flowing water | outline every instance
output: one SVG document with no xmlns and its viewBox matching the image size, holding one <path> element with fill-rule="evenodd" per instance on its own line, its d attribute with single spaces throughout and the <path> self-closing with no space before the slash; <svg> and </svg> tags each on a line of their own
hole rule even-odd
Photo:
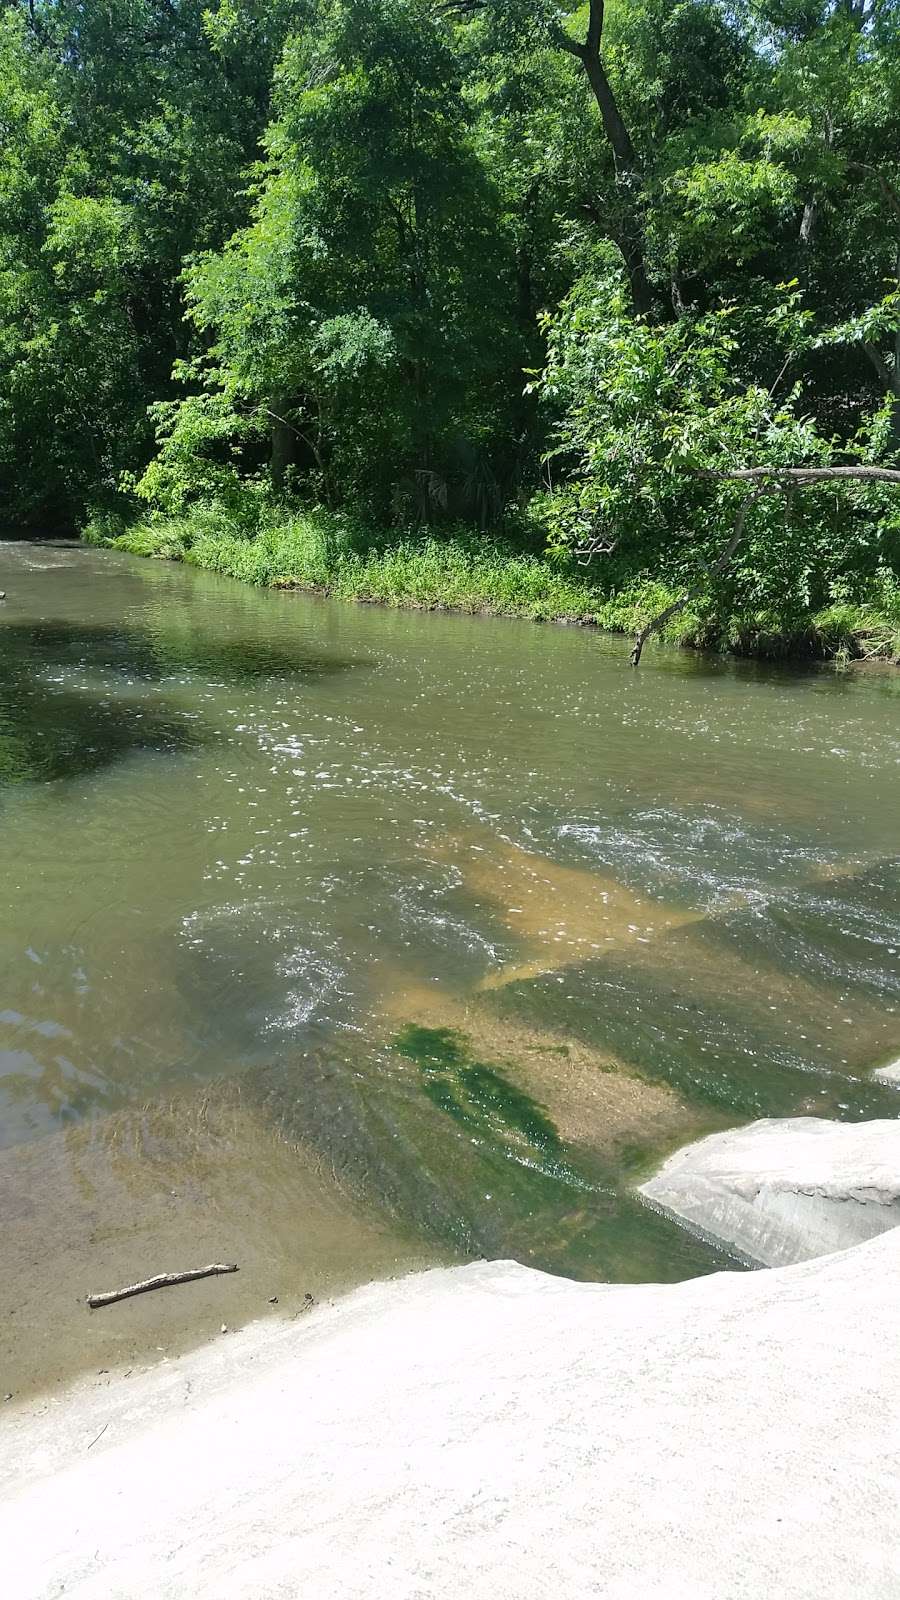
<svg viewBox="0 0 900 1600">
<path fill-rule="evenodd" d="M 315 1297 L 408 1268 L 488 1254 L 583 1278 L 665 1281 L 734 1264 L 639 1204 L 633 1187 L 671 1149 L 706 1132 L 766 1114 L 897 1115 L 900 1096 L 869 1078 L 873 1067 L 900 1054 L 897 782 L 900 759 L 900 675 L 797 673 L 652 649 L 635 675 L 624 643 L 583 630 L 388 611 L 262 591 L 182 568 L 53 543 L 0 544 L 0 818 L 2 822 L 0 960 L 0 1388 L 17 1393 L 83 1368 L 142 1358 L 274 1309 L 298 1313 Z M 84 1293 L 221 1258 L 240 1262 L 241 1272 L 89 1313 Z"/>
</svg>

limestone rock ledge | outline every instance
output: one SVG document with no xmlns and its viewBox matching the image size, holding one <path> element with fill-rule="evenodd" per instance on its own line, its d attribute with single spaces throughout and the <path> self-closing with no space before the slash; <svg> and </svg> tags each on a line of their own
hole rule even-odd
<svg viewBox="0 0 900 1600">
<path fill-rule="evenodd" d="M 746 1261 L 767 1266 L 788 1265 L 858 1244 L 900 1224 L 900 1118 L 850 1123 L 803 1117 L 765 1120 L 710 1136 L 676 1152 L 640 1190 L 646 1200 L 708 1238 L 725 1245 Z"/>
<path fill-rule="evenodd" d="M 258 1323 L 148 1371 L 103 1375 L 50 1399 L 0 1411 L 0 1534 L 5 1592 L 22 1600 L 260 1600 L 508 1600 L 557 1595 L 569 1600 L 895 1600 L 900 1591 L 898 1396 L 900 1389 L 900 1230 L 840 1254 L 771 1272 L 727 1272 L 673 1286 L 569 1283 L 511 1263 L 480 1263 L 373 1285 L 295 1322 Z"/>
</svg>

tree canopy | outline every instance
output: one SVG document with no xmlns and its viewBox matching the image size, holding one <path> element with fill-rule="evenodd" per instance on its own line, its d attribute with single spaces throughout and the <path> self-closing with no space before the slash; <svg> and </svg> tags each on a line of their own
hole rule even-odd
<svg viewBox="0 0 900 1600">
<path fill-rule="evenodd" d="M 317 505 L 363 512 L 374 527 L 516 527 L 527 542 L 590 559 L 611 590 L 657 570 L 684 582 L 707 570 L 730 535 L 744 492 L 724 469 L 900 463 L 900 3 L 896 0 L 588 0 L 103 0 L 6 0 L 0 11 L 0 518 L 9 525 L 80 526 L 92 514 L 179 516 L 213 504 L 251 536 L 264 505 Z M 826 479 L 786 497 L 759 495 L 732 565 L 715 581 L 761 616 L 847 596 L 900 564 L 898 497 L 882 481 Z"/>
</svg>

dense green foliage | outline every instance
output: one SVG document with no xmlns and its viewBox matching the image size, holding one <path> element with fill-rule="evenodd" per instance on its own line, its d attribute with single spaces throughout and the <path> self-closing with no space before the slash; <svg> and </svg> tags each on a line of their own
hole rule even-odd
<svg viewBox="0 0 900 1600">
<path fill-rule="evenodd" d="M 405 607 L 524 617 L 532 620 L 591 624 L 615 632 L 635 632 L 672 602 L 678 591 L 668 582 L 641 577 L 610 584 L 607 574 L 580 567 L 569 558 L 542 559 L 521 549 L 520 542 L 443 528 L 439 536 L 420 530 L 405 536 L 383 530 L 379 537 L 343 514 L 320 510 L 265 515 L 251 538 L 222 517 L 220 509 L 200 505 L 178 518 L 145 518 L 118 535 L 108 522 L 89 524 L 86 538 L 143 556 L 176 560 L 253 584 L 286 589 L 299 588 L 346 599 Z M 663 631 L 667 640 L 760 655 L 778 655 L 787 651 L 845 659 L 860 653 L 900 657 L 900 583 L 884 568 L 860 592 L 860 597 L 784 614 L 775 619 L 726 612 L 712 593 L 678 613 Z"/>
<path fill-rule="evenodd" d="M 259 581 L 288 581 L 381 599 L 639 623 L 663 597 L 701 581 L 698 596 L 672 626 L 676 636 L 743 649 L 896 647 L 900 494 L 892 485 L 829 485 L 754 501 L 733 560 L 711 573 L 747 493 L 714 474 L 736 467 L 900 463 L 900 6 L 896 0 L 771 0 L 726 6 L 714 0 L 589 0 L 105 0 L 8 0 L 0 12 L 0 521 L 84 527 Z"/>
</svg>

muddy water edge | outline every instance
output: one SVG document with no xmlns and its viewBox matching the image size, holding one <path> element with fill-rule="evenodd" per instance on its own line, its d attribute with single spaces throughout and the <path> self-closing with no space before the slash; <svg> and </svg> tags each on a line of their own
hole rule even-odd
<svg viewBox="0 0 900 1600">
<path fill-rule="evenodd" d="M 631 673 L 625 643 L 580 630 L 379 610 L 251 589 L 187 569 L 52 542 L 0 543 L 0 823 L 0 1390 L 17 1398 L 84 1373 L 146 1361 L 264 1314 L 291 1314 L 359 1282 L 486 1254 L 589 1280 L 666 1281 L 737 1265 L 639 1204 L 633 1185 L 674 1147 L 713 1129 L 767 1115 L 896 1116 L 900 1094 L 869 1075 L 900 1052 L 900 926 L 896 786 L 900 756 L 900 674 L 780 670 L 656 649 Z M 215 1259 L 239 1261 L 241 1272 L 89 1312 L 86 1293 Z"/>
</svg>

